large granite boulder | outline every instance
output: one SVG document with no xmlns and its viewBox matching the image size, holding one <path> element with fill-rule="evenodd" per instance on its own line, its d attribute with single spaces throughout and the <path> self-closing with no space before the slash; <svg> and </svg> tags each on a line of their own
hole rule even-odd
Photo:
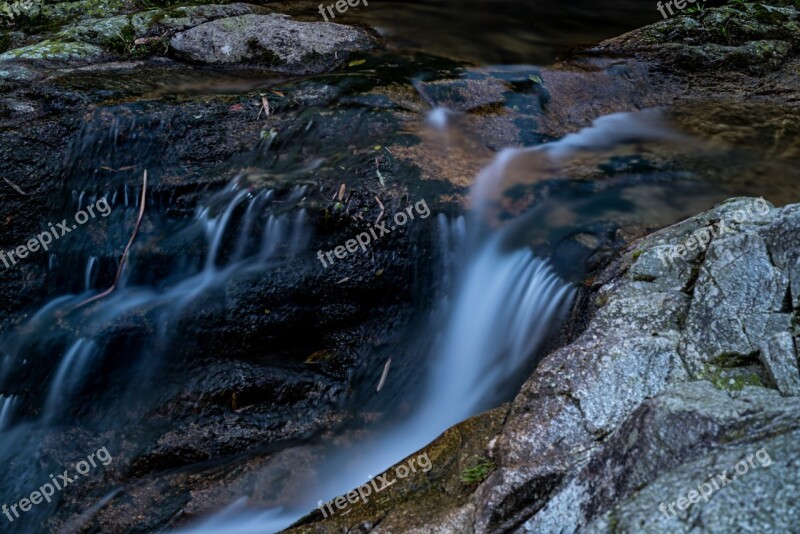
<svg viewBox="0 0 800 534">
<path fill-rule="evenodd" d="M 373 48 L 377 43 L 367 31 L 332 23 L 318 23 L 295 22 L 285 15 L 246 15 L 215 20 L 176 34 L 170 41 L 171 52 L 179 58 L 198 63 L 217 65 L 228 65 L 237 64 L 266 66 L 279 72 L 295 74 L 317 73 L 328 69 L 347 58 L 349 53 Z"/>
</svg>

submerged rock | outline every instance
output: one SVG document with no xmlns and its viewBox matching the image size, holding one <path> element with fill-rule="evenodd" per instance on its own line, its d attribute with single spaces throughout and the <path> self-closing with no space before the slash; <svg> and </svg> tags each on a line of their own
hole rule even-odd
<svg viewBox="0 0 800 534">
<path fill-rule="evenodd" d="M 228 65 L 245 63 L 267 66 L 276 71 L 297 74 L 321 72 L 346 59 L 349 53 L 373 48 L 377 43 L 366 31 L 333 23 L 310 23 L 296 22 L 283 15 L 244 15 L 209 22 L 175 35 L 170 42 L 170 49 L 177 57 L 194 62 L 218 65 Z"/>
</svg>

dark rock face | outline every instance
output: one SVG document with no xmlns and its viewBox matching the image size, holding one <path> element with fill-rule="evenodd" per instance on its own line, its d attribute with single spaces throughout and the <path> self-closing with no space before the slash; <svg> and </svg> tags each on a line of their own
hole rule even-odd
<svg viewBox="0 0 800 534">
<path fill-rule="evenodd" d="M 209 22 L 176 34 L 170 42 L 171 51 L 179 57 L 193 62 L 216 65 L 249 64 L 267 66 L 276 71 L 294 74 L 305 74 L 321 72 L 346 59 L 348 53 L 372 48 L 376 43 L 366 31 L 333 23 L 311 23 L 295 22 L 283 15 L 244 15 Z"/>
</svg>

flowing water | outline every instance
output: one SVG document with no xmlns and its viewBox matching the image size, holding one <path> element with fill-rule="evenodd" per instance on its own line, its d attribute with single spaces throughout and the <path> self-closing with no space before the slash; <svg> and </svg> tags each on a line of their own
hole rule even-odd
<svg viewBox="0 0 800 534">
<path fill-rule="evenodd" d="M 688 139 L 670 128 L 659 110 L 649 110 L 639 113 L 618 114 L 597 120 L 593 126 L 562 140 L 522 150 L 503 150 L 478 176 L 470 194 L 473 208 L 466 219 L 439 217 L 440 254 L 443 295 L 430 313 L 430 365 L 423 370 L 427 383 L 411 413 L 387 426 L 348 442 L 346 446 L 324 446 L 312 475 L 297 473 L 302 490 L 284 499 L 282 506 L 256 513 L 246 507 L 245 497 L 205 523 L 186 531 L 205 534 L 221 532 L 249 533 L 283 530 L 318 504 L 353 489 L 426 445 L 447 428 L 503 401 L 520 386 L 519 376 L 526 376 L 535 362 L 537 350 L 564 318 L 575 290 L 555 273 L 548 260 L 536 256 L 530 247 L 531 229 L 546 233 L 552 240 L 553 233 L 587 227 L 612 215 L 621 201 L 630 204 L 626 213 L 637 217 L 648 205 L 629 193 L 641 185 L 619 184 L 606 193 L 553 195 L 533 210 L 497 228 L 489 223 L 492 206 L 497 202 L 496 194 L 518 179 L 513 169 L 539 167 L 519 164 L 533 155 L 559 162 L 586 152 L 610 151 L 625 143 L 661 142 L 686 144 Z M 684 194 L 687 199 L 711 192 L 697 184 L 683 186 L 664 187 L 665 201 L 659 210 L 662 217 L 671 217 L 667 197 Z M 554 209 L 570 210 L 575 218 L 567 225 L 554 224 L 548 213 Z"/>
<path fill-rule="evenodd" d="M 357 109 L 358 90 L 385 72 L 298 81 L 298 90 L 340 92 L 346 119 L 324 131 L 318 121 L 335 118 L 306 109 L 297 110 L 298 125 L 289 132 L 264 130 L 257 149 L 237 154 L 236 165 L 217 167 L 174 188 L 184 157 L 170 146 L 189 133 L 140 102 L 109 104 L 92 113 L 71 144 L 63 189 L 53 199 L 53 220 L 60 220 L 104 197 L 112 208 L 110 216 L 89 222 L 85 233 L 53 248 L 46 260 L 48 297 L 34 303 L 26 319 L 0 337 L 0 461 L 10 469 L 2 484 L 3 495 L 23 496 L 93 447 L 83 440 L 148 443 L 172 429 L 162 415 L 163 400 L 178 397 L 190 370 L 231 354 L 265 352 L 275 367 L 301 368 L 288 344 L 310 352 L 320 347 L 307 324 L 286 336 L 291 342 L 261 333 L 261 323 L 249 324 L 227 307 L 231 301 L 265 309 L 264 294 L 236 300 L 231 294 L 243 280 L 257 280 L 277 295 L 276 287 L 319 283 L 316 253 L 322 243 L 318 232 L 330 224 L 321 205 L 338 194 L 311 179 L 330 160 L 340 162 L 350 143 L 372 144 L 373 134 L 360 128 L 369 116 Z M 352 415 L 324 430 L 272 445 L 261 471 L 284 484 L 257 489 L 266 505 L 250 506 L 247 495 L 217 505 L 222 511 L 188 528 L 199 533 L 269 532 L 283 529 L 324 502 L 357 486 L 431 442 L 450 426 L 512 398 L 563 324 L 585 272 L 624 243 L 618 235 L 668 225 L 734 195 L 766 190 L 749 182 L 707 183 L 685 169 L 637 168 L 599 180 L 579 179 L 571 170 L 588 157 L 628 163 L 662 148 L 713 160 L 716 149 L 677 131 L 660 109 L 600 117 L 592 126 L 556 141 L 497 151 L 473 180 L 463 212 L 438 213 L 415 230 L 416 246 L 434 253 L 409 262 L 432 280 L 433 296 L 414 300 L 414 318 L 386 317 L 399 340 L 386 350 L 357 339 L 366 371 L 352 371 L 341 408 Z M 657 18 L 651 2 L 618 2 L 612 13 L 587 2 L 566 6 L 553 2 L 375 2 L 363 8 L 363 22 L 376 26 L 389 40 L 386 64 L 407 52 L 387 86 L 402 78 L 431 108 L 419 114 L 416 134 L 440 149 L 438 158 L 474 139 L 458 113 L 436 103 L 418 83 L 443 69 L 450 79 L 475 75 L 451 59 L 477 64 L 547 62 L 570 46 L 609 37 Z M 226 94 L 268 86 L 276 80 L 209 73 L 207 77 L 161 83 L 146 98 Z M 116 279 L 121 249 L 129 238 L 143 201 L 146 216 L 112 294 L 87 303 Z M 106 486 L 72 515 L 92 515 L 124 490 Z M 31 511 L 24 521 L 47 520 L 59 511 L 56 502 Z M 309 16 L 316 8 L 303 1 L 285 6 Z M 146 192 L 133 162 L 154 177 Z M 241 339 L 227 337 L 226 322 L 236 323 Z M 293 469 L 297 457 L 310 458 L 301 471 Z M 424 55 L 447 51 L 448 61 Z M 371 155 L 366 168 L 381 170 Z M 358 415 L 379 413 L 376 423 Z M 316 295 L 302 295 L 314 307 Z"/>
</svg>

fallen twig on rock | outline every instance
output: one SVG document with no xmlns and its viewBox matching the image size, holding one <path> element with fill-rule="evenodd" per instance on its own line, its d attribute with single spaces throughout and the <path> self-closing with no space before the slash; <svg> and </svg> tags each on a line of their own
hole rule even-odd
<svg viewBox="0 0 800 534">
<path fill-rule="evenodd" d="M 18 186 L 12 182 L 7 178 L 3 177 L 3 180 L 8 184 L 17 192 L 21 194 L 21 195 L 28 196 L 29 194 L 25 192 Z"/>
<path fill-rule="evenodd" d="M 376 220 L 375 224 L 378 224 L 383 216 L 385 212 L 385 208 L 384 206 L 378 197 L 379 196 L 374 196 L 375 199 L 379 205 L 381 209 L 377 219 Z"/>
<path fill-rule="evenodd" d="M 147 172 L 145 169 L 143 176 L 143 185 L 139 213 L 130 239 L 123 252 L 117 272 L 113 283 L 111 287 L 105 291 L 99 294 L 89 298 L 76 305 L 73 310 L 106 296 L 113 292 L 117 285 L 120 279 L 131 247 L 137 234 L 144 214 L 146 201 L 147 181 Z"/>
</svg>

